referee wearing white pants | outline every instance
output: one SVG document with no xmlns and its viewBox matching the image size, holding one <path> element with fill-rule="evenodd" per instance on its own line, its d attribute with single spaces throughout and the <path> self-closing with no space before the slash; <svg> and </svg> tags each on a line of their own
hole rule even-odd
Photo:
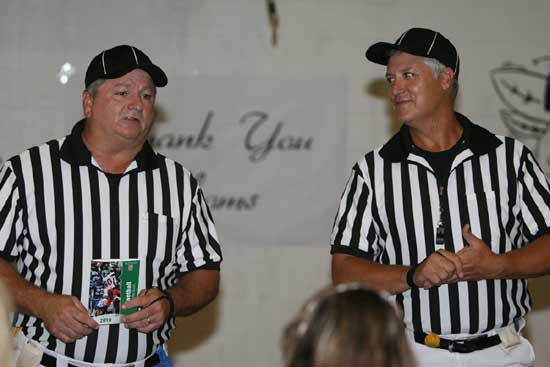
<svg viewBox="0 0 550 367">
<path fill-rule="evenodd" d="M 525 316 L 532 308 L 526 279 L 550 273 L 550 184 L 530 150 L 518 140 L 494 134 L 454 110 L 460 64 L 458 53 L 454 45 L 437 31 L 422 28 L 412 28 L 402 34 L 394 43 L 378 42 L 369 47 L 366 53 L 367 60 L 387 66 L 385 76 L 389 86 L 389 94 L 398 119 L 404 123 L 401 129 L 384 145 L 369 152 L 355 164 L 341 199 L 331 238 L 333 283 L 362 281 L 372 288 L 388 292 L 403 312 L 403 319 L 420 366 L 534 366 L 533 347 L 520 335 Z"/>
</svg>

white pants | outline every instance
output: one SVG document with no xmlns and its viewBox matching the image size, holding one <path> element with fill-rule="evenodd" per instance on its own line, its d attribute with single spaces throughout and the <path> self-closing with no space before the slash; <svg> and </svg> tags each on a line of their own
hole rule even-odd
<svg viewBox="0 0 550 367">
<path fill-rule="evenodd" d="M 432 348 L 416 342 L 411 333 L 407 332 L 407 336 L 409 340 L 411 348 L 416 359 L 416 367 L 517 367 L 535 367 L 535 357 L 533 348 L 529 341 L 521 336 L 521 343 L 506 352 L 498 345 L 488 348 L 470 353 L 452 353 L 446 350 L 437 348 Z"/>
<path fill-rule="evenodd" d="M 57 367 L 65 367 L 70 364 L 74 366 L 83 367 L 108 366 L 117 367 L 143 367 L 146 360 L 138 361 L 133 363 L 115 364 L 97 364 L 77 361 L 49 350 L 35 341 L 29 339 L 21 332 L 17 332 L 15 339 L 16 343 L 15 358 L 17 361 L 17 366 L 26 367 L 45 367 L 40 362 L 43 354 L 46 354 L 55 358 Z M 0 365 L 4 367 L 4 363 Z"/>
</svg>

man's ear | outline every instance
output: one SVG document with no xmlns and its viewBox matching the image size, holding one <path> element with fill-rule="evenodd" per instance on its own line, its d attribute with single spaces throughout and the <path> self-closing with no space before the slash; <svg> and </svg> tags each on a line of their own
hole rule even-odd
<svg viewBox="0 0 550 367">
<path fill-rule="evenodd" d="M 441 85 L 444 90 L 447 90 L 451 88 L 453 84 L 454 74 L 455 74 L 453 70 L 451 68 L 447 67 L 440 73 L 439 78 Z"/>
<path fill-rule="evenodd" d="M 93 97 L 89 94 L 87 90 L 82 91 L 82 103 L 84 116 L 87 118 L 90 118 L 92 113 L 93 99 Z"/>
</svg>

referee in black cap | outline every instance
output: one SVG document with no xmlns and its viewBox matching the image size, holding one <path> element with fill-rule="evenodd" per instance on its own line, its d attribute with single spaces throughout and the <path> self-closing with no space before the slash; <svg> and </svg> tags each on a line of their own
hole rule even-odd
<svg viewBox="0 0 550 367">
<path fill-rule="evenodd" d="M 0 172 L 0 277 L 10 287 L 18 312 L 16 316 L 18 365 L 47 366 L 170 366 L 165 346 L 175 325 L 175 317 L 193 314 L 214 299 L 218 291 L 221 251 L 214 223 L 198 182 L 182 165 L 153 151 L 147 140 L 153 122 L 158 88 L 167 85 L 167 75 L 147 55 L 134 46 L 121 45 L 101 52 L 93 58 L 87 70 L 82 100 L 84 119 L 76 123 L 69 135 L 32 148 L 6 161 Z M 125 260 L 130 259 L 134 268 L 139 260 L 139 272 L 135 282 L 128 281 L 118 270 Z M 98 273 L 98 264 L 107 264 L 102 277 Z"/>
<path fill-rule="evenodd" d="M 461 60 L 454 45 L 442 33 L 426 28 L 412 28 L 401 34 L 394 43 L 378 42 L 368 48 L 366 56 L 369 61 L 386 66 L 385 75 L 395 113 L 403 124 L 399 132 L 382 146 L 367 153 L 353 168 L 340 203 L 331 238 L 333 282 L 362 281 L 374 288 L 388 292 L 403 309 L 404 322 L 419 366 L 534 366 L 533 346 L 520 335 L 532 303 L 527 288 L 527 278 L 548 274 L 550 269 L 550 184 L 529 149 L 519 141 L 492 133 L 454 110 Z"/>
</svg>

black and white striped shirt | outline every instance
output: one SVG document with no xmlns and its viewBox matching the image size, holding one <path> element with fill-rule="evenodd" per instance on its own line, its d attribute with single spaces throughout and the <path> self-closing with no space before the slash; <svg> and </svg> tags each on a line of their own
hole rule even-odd
<svg viewBox="0 0 550 367">
<path fill-rule="evenodd" d="M 436 230 L 440 217 L 440 204 L 443 209 L 442 220 L 446 224 L 445 249 L 457 253 L 464 245 L 461 228 L 469 222 L 472 232 L 490 246 L 495 253 L 503 253 L 519 248 L 550 231 L 550 184 L 532 154 L 522 143 L 507 137 L 498 137 L 457 114 L 459 121 L 470 126 L 470 136 L 464 143 L 468 146 L 455 157 L 447 183 L 439 183 L 427 161 L 407 144 L 408 131 L 406 126 L 382 147 L 370 152 L 354 166 L 341 199 L 331 238 L 331 252 L 349 254 L 384 264 L 410 265 L 419 263 L 439 248 L 436 244 Z M 523 317 L 532 308 L 526 279 L 490 280 L 461 282 L 428 289 L 411 289 L 395 296 L 395 300 L 403 307 L 405 326 L 411 330 L 458 336 L 477 334 L 505 326 Z"/>
<path fill-rule="evenodd" d="M 52 293 L 77 296 L 86 307 L 89 300 L 90 268 L 92 259 L 140 258 L 141 262 L 139 289 L 154 287 L 167 288 L 173 285 L 179 276 L 195 269 L 219 269 L 221 252 L 213 220 L 198 183 L 182 165 L 155 153 L 147 142 L 123 175 L 107 174 L 101 170 L 81 140 L 84 120 L 76 125 L 69 136 L 32 148 L 6 161 L 0 172 L 0 256 L 17 262 L 17 270 L 27 281 Z M 99 331 L 67 345 L 48 334 L 42 321 L 29 315 L 19 314 L 16 321 L 26 335 L 59 354 L 81 361 L 100 363 L 122 363 L 142 360 L 153 352 L 156 346 L 166 342 L 175 326 L 173 318 L 157 331 L 145 335 L 118 325 L 101 326 Z"/>
</svg>

